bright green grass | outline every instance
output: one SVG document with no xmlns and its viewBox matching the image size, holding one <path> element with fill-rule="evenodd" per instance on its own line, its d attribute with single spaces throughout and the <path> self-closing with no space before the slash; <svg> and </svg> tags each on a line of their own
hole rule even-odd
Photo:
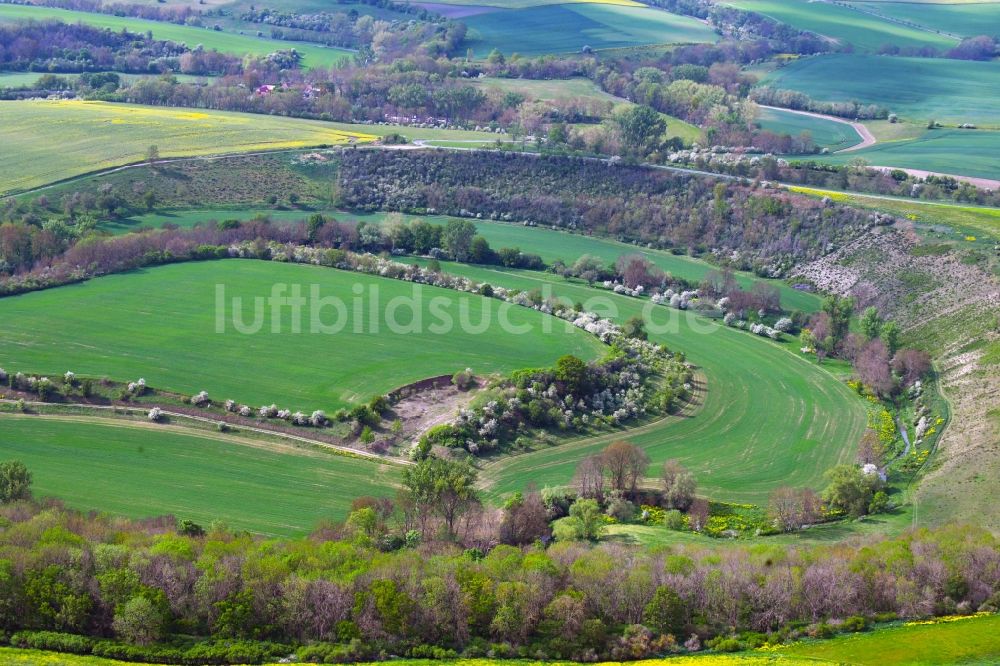
<svg viewBox="0 0 1000 666">
<path fill-rule="evenodd" d="M 841 150 L 858 144 L 862 139 L 858 134 L 849 124 L 826 119 L 773 108 L 760 108 L 757 121 L 762 129 L 781 134 L 789 134 L 793 136 L 797 136 L 805 131 L 810 133 L 814 142 L 820 147 L 827 148 L 831 151 Z"/>
<path fill-rule="evenodd" d="M 507 54 L 539 55 L 549 53 L 579 52 L 584 46 L 601 49 L 657 44 L 714 42 L 718 38 L 709 27 L 694 19 L 651 8 L 622 6 L 594 3 L 574 3 L 515 10 L 500 10 L 467 17 L 461 20 L 469 27 L 469 44 L 477 56 L 485 56 L 495 48 Z"/>
<path fill-rule="evenodd" d="M 218 401 L 230 398 L 254 405 L 274 403 L 294 410 L 335 409 L 426 377 L 450 374 L 467 367 L 483 374 L 551 364 L 561 355 L 571 353 L 594 359 L 605 350 L 597 339 L 575 328 L 563 335 L 565 323 L 521 306 L 506 306 L 510 323 L 531 325 L 529 334 L 506 333 L 499 323 L 501 301 L 422 286 L 422 333 L 393 333 L 382 313 L 393 299 L 415 297 L 415 284 L 307 265 L 241 260 L 227 260 L 171 265 L 95 279 L 85 283 L 0 299 L 0 319 L 5 325 L 0 347 L 0 367 L 59 375 L 70 369 L 79 374 L 126 380 L 144 377 L 151 386 L 192 394 L 204 389 Z M 347 324 L 339 334 L 310 333 L 311 307 L 302 307 L 301 333 L 292 332 L 289 308 L 284 307 L 279 332 L 272 332 L 270 307 L 265 310 L 267 324 L 260 333 L 243 335 L 234 331 L 232 297 L 243 297 L 243 321 L 253 322 L 253 298 L 270 296 L 273 284 L 299 285 L 307 298 L 312 284 L 319 285 L 320 296 L 341 298 L 346 305 Z M 430 326 L 440 320 L 429 304 L 434 297 L 446 297 L 450 302 L 442 309 L 456 324 L 449 334 L 436 334 Z M 484 312 L 492 312 L 493 325 L 484 333 L 464 332 L 458 324 L 463 301 L 468 322 L 481 323 Z M 224 335 L 216 332 L 216 285 L 225 286 L 227 300 Z M 410 323 L 412 309 L 403 306 L 394 317 L 403 326 Z M 321 313 L 324 323 L 331 326 L 339 317 L 331 305 Z M 355 299 L 354 285 L 363 286 L 363 298 Z M 543 334 L 542 326 L 551 324 L 554 334 Z M 370 296 L 372 288 L 378 291 L 378 303 Z M 360 306 L 361 322 L 353 315 Z"/>
<path fill-rule="evenodd" d="M 851 5 L 894 19 L 915 24 L 931 30 L 967 37 L 997 33 L 996 26 L 1000 25 L 1000 3 L 992 2 L 963 3 L 893 2 L 862 2 L 851 0 Z"/>
<path fill-rule="evenodd" d="M 88 102 L 76 100 L 44 101 L 0 101 L 0 143 L 3 147 L 3 158 L 0 162 L 0 193 L 26 189 L 89 172 L 143 160 L 150 145 L 157 145 L 161 158 L 297 148 L 326 144 L 331 145 L 373 139 L 370 135 L 338 131 L 333 124 L 316 121 L 217 111 Z"/>
<path fill-rule="evenodd" d="M 185 43 L 191 47 L 200 44 L 207 49 L 238 55 L 251 55 L 262 56 L 279 50 L 294 48 L 303 56 L 302 65 L 306 67 L 330 67 L 352 55 L 351 51 L 305 43 L 269 39 L 170 23 L 133 18 L 36 6 L 0 4 L 0 22 L 51 19 L 57 19 L 67 23 L 80 22 L 99 27 L 120 30 L 124 28 L 137 33 L 151 32 L 156 39 Z"/>
<path fill-rule="evenodd" d="M 884 106 L 901 117 L 926 122 L 930 119 L 953 124 L 968 122 L 980 124 L 1000 124 L 1000 68 L 996 63 L 924 58 L 900 58 L 884 56 L 838 54 L 803 58 L 794 61 L 765 78 L 763 83 L 775 87 L 800 91 L 822 101 L 857 101 Z"/>
<path fill-rule="evenodd" d="M 883 666 L 911 664 L 1000 664 L 1000 615 L 990 615 L 933 624 L 914 624 L 894 627 L 822 641 L 805 642 L 778 650 L 779 654 L 817 659 L 829 662 Z"/>
<path fill-rule="evenodd" d="M 860 399 L 824 369 L 797 353 L 794 340 L 782 345 L 707 321 L 692 313 L 655 306 L 654 322 L 667 326 L 667 333 L 652 333 L 650 338 L 683 352 L 707 377 L 701 409 L 692 416 L 674 417 L 600 437 L 569 441 L 560 445 L 496 458 L 483 463 L 483 480 L 491 497 L 521 489 L 530 481 L 540 487 L 565 484 L 571 481 L 576 466 L 583 458 L 599 452 L 612 441 L 623 437 L 644 448 L 651 458 L 650 476 L 658 475 L 658 465 L 667 459 L 678 458 L 694 472 L 699 482 L 699 492 L 719 500 L 765 503 L 771 490 L 781 485 L 822 487 L 824 471 L 851 458 L 865 426 L 865 408 Z M 621 321 L 640 314 L 647 302 L 600 291 L 547 274 L 448 264 L 445 270 L 506 287 L 551 289 L 554 295 L 576 301 Z"/>
<path fill-rule="evenodd" d="M 726 4 L 762 14 L 802 30 L 807 30 L 834 39 L 841 45 L 851 44 L 859 51 L 877 52 L 883 45 L 889 44 L 901 47 L 912 46 L 930 46 L 940 49 L 948 49 L 958 44 L 957 39 L 889 21 L 841 6 L 826 2 L 812 2 L 808 0 L 724 0 Z"/>
<path fill-rule="evenodd" d="M 854 159 L 862 158 L 872 165 L 909 168 L 949 174 L 991 179 L 1000 179 L 1000 162 L 997 158 L 1000 153 L 1000 131 L 992 130 L 928 129 L 919 139 L 880 143 L 862 150 L 820 158 L 824 161 L 842 164 Z"/>
<path fill-rule="evenodd" d="M 487 221 L 475 221 L 478 232 L 485 237 L 493 248 L 520 247 L 523 251 L 539 254 L 548 264 L 558 259 L 570 264 L 583 255 L 592 254 L 611 264 L 624 254 L 641 254 L 665 271 L 677 277 L 694 281 L 701 281 L 709 271 L 718 269 L 704 261 L 661 251 L 642 248 L 608 239 L 541 228 Z M 278 211 L 260 208 L 235 210 L 219 209 L 161 211 L 138 216 L 119 222 L 103 222 L 100 228 L 115 233 L 123 233 L 143 226 L 157 228 L 168 222 L 186 228 L 199 223 L 232 219 L 246 220 L 258 215 L 267 215 L 277 222 L 294 222 L 304 220 L 312 211 Z M 821 300 L 817 295 L 794 289 L 781 281 L 768 281 L 780 289 L 783 308 L 790 310 L 817 311 Z M 358 220 L 381 224 L 387 213 L 354 213 L 339 211 L 321 211 L 343 221 Z M 403 215 L 404 219 L 410 220 L 419 218 L 437 224 L 445 224 L 452 218 L 445 216 L 421 216 Z M 749 289 L 756 282 L 761 280 L 747 273 L 737 274 L 737 280 L 742 287 Z"/>
<path fill-rule="evenodd" d="M 21 460 L 33 471 L 33 491 L 39 496 L 57 496 L 72 507 L 139 518 L 169 514 L 206 525 L 218 519 L 232 527 L 277 536 L 299 536 L 309 533 L 322 519 L 344 519 L 354 498 L 363 495 L 392 495 L 399 476 L 400 467 L 375 461 L 260 442 L 245 442 L 206 432 L 103 419 L 92 421 L 70 417 L 19 417 L 0 414 L 0 458 Z"/>
</svg>

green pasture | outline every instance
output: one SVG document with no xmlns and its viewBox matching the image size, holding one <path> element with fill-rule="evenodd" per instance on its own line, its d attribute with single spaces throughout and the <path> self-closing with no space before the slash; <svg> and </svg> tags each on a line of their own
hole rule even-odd
<svg viewBox="0 0 1000 666">
<path fill-rule="evenodd" d="M 256 406 L 273 403 L 294 410 L 337 409 L 423 378 L 452 373 L 468 367 L 481 374 L 548 365 L 566 353 L 592 359 L 605 353 L 597 339 L 561 321 L 529 309 L 470 294 L 315 266 L 244 260 L 227 260 L 170 265 L 94 279 L 85 283 L 0 299 L 0 321 L 4 321 L 4 335 L 0 345 L 0 367 L 60 376 L 69 369 L 82 376 L 105 376 L 122 381 L 144 377 L 150 386 L 192 395 L 205 389 L 216 402 L 231 399 Z M 275 286 L 287 285 L 283 295 L 292 295 L 296 285 L 307 301 L 315 284 L 320 298 L 340 298 L 344 311 L 331 304 L 320 310 L 307 302 L 296 319 L 289 305 L 274 311 L 266 302 Z M 259 332 L 242 333 L 233 320 L 238 316 L 250 331 L 256 315 L 261 322 Z M 330 331 L 338 323 L 344 324 L 340 332 L 314 332 L 313 316 Z M 518 329 L 504 329 L 505 320 Z M 485 321 L 484 333 L 475 328 Z M 448 316 L 454 326 L 441 322 Z"/>
<path fill-rule="evenodd" d="M 353 499 L 362 495 L 392 495 L 401 468 L 387 463 L 231 437 L 170 426 L 104 419 L 0 415 L 0 459 L 21 459 L 32 471 L 35 496 L 57 496 L 71 507 L 139 518 L 169 514 L 207 526 L 218 519 L 234 529 L 246 529 L 267 535 L 289 537 L 307 535 L 322 520 L 344 519 Z"/>
<path fill-rule="evenodd" d="M 836 54 L 802 58 L 776 70 L 762 81 L 764 85 L 803 92 L 816 100 L 843 102 L 855 101 L 883 106 L 905 119 L 915 119 L 925 124 L 931 119 L 950 124 L 971 123 L 1000 126 L 1000 69 L 996 63 L 968 61 L 939 58 L 907 58 L 870 55 Z M 825 3 L 811 3 L 815 6 L 832 6 Z"/>
<path fill-rule="evenodd" d="M 548 291 L 620 321 L 642 314 L 644 307 L 651 307 L 652 321 L 666 332 L 652 332 L 649 338 L 684 352 L 706 378 L 704 384 L 695 387 L 699 405 L 696 411 L 654 420 L 626 430 L 492 458 L 483 464 L 484 485 L 491 497 L 522 489 L 528 480 L 539 487 L 569 484 L 579 461 L 623 437 L 644 448 L 653 462 L 648 475 L 655 477 L 664 459 L 678 458 L 693 471 L 699 482 L 699 492 L 718 500 L 766 503 L 769 493 L 780 485 L 822 487 L 824 471 L 839 463 L 851 460 L 865 425 L 865 407 L 860 399 L 829 372 L 797 352 L 795 341 L 781 344 L 717 324 L 695 314 L 659 306 L 647 306 L 648 301 L 621 296 L 542 273 L 448 264 L 444 270 L 500 286 Z"/>
<path fill-rule="evenodd" d="M 715 42 L 718 38 L 709 27 L 695 19 L 652 8 L 595 3 L 572 3 L 517 9 L 500 9 L 463 18 L 469 29 L 468 45 L 480 58 L 497 49 L 506 54 L 534 55 L 578 52 L 586 46 L 596 49 L 604 49 L 658 44 Z"/>
<path fill-rule="evenodd" d="M 0 72 L 0 89 L 7 88 L 16 88 L 33 86 L 43 74 L 38 72 Z M 179 82 L 193 82 L 209 80 L 212 77 L 208 77 L 180 74 L 172 74 Z M 145 75 L 118 73 L 119 77 L 125 81 L 133 81 L 137 79 L 154 77 L 159 75 Z M 78 78 L 78 75 L 72 74 L 56 74 L 65 77 L 71 80 Z"/>
<path fill-rule="evenodd" d="M 641 254 L 663 270 L 676 277 L 694 281 L 701 281 L 708 272 L 718 268 L 702 260 L 640 247 L 604 238 L 508 223 L 475 220 L 478 232 L 485 237 L 493 248 L 518 247 L 526 252 L 539 254 L 548 264 L 558 259 L 570 264 L 583 255 L 591 254 L 611 264 L 624 254 Z M 143 227 L 157 228 L 167 223 L 186 228 L 196 224 L 229 219 L 247 220 L 259 215 L 266 215 L 276 222 L 295 222 L 303 220 L 314 211 L 298 210 L 270 210 L 265 207 L 250 209 L 198 209 L 154 212 L 119 221 L 102 222 L 101 228 L 113 233 L 122 233 Z M 819 309 L 820 299 L 817 295 L 799 290 L 779 281 L 767 281 L 777 286 L 781 293 L 782 305 L 785 309 L 812 312 Z M 381 224 L 388 213 L 359 213 L 323 210 L 322 214 L 332 216 L 341 221 L 364 221 Z M 738 273 L 736 279 L 743 288 L 750 289 L 754 283 L 762 280 L 748 273 Z M 423 219 L 436 224 L 446 224 L 451 217 L 402 215 L 405 220 Z"/>
<path fill-rule="evenodd" d="M 987 615 L 942 622 L 914 623 L 820 641 L 803 642 L 778 650 L 778 654 L 818 660 L 822 663 L 856 664 L 876 666 L 956 664 L 1000 664 L 1000 615 Z"/>
<path fill-rule="evenodd" d="M 1000 178 L 1000 162 L 997 158 L 1000 153 L 1000 130 L 986 130 L 936 129 L 926 131 L 917 139 L 880 143 L 858 151 L 821 157 L 822 161 L 843 164 L 854 159 L 861 158 L 871 165 L 916 169 L 935 172 L 996 180 Z"/>
<path fill-rule="evenodd" d="M 757 120 L 758 125 L 763 129 L 780 134 L 786 134 L 797 136 L 804 132 L 809 132 L 817 146 L 828 149 L 832 152 L 856 145 L 862 140 L 856 131 L 848 124 L 814 116 L 810 116 L 785 110 L 773 108 L 760 108 Z"/>
<path fill-rule="evenodd" d="M 156 145 L 162 158 L 298 148 L 319 145 L 333 145 L 374 139 L 371 135 L 336 130 L 334 125 L 324 122 L 231 112 L 88 102 L 77 100 L 0 101 L 0 141 L 4 157 L 0 164 L 0 193 L 26 189 L 89 172 L 144 160 L 150 145 Z"/>
<path fill-rule="evenodd" d="M 876 52 L 884 45 L 907 47 L 931 46 L 940 49 L 947 49 L 956 45 L 959 40 L 932 31 L 893 22 L 829 2 L 813 2 L 809 0 L 725 0 L 725 4 L 762 14 L 783 23 L 827 37 L 842 45 L 852 44 L 857 51 Z"/>
<path fill-rule="evenodd" d="M 127 29 L 137 33 L 151 32 L 155 39 L 168 40 L 186 44 L 191 47 L 200 44 L 206 49 L 242 56 L 246 55 L 263 56 L 279 50 L 295 48 L 303 57 L 302 63 L 304 67 L 330 67 L 353 54 L 348 50 L 299 42 L 284 41 L 198 27 L 134 18 L 30 5 L 0 4 L 0 22 L 55 19 L 68 23 L 78 22 L 113 30 Z"/>
<path fill-rule="evenodd" d="M 850 4 L 862 10 L 875 13 L 894 20 L 915 25 L 931 31 L 966 37 L 972 37 L 985 34 L 995 34 L 1000 23 L 1000 2 L 971 2 L 967 3 L 951 2 L 909 2 L 859 1 L 851 0 Z"/>
</svg>

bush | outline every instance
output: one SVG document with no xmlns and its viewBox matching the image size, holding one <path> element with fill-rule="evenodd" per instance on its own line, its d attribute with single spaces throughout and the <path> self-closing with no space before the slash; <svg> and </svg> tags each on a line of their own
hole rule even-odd
<svg viewBox="0 0 1000 666">
<path fill-rule="evenodd" d="M 845 632 L 861 632 L 868 629 L 868 619 L 859 615 L 854 616 L 851 616 L 845 619 L 841 625 L 841 630 Z"/>
<path fill-rule="evenodd" d="M 474 376 L 470 368 L 466 368 L 465 370 L 456 372 L 452 378 L 452 384 L 456 386 L 460 390 L 468 390 L 474 383 Z"/>
<path fill-rule="evenodd" d="M 96 641 L 88 637 L 64 633 L 44 631 L 21 631 L 11 636 L 10 642 L 12 646 L 26 649 L 45 650 L 75 654 L 90 654 Z"/>
</svg>

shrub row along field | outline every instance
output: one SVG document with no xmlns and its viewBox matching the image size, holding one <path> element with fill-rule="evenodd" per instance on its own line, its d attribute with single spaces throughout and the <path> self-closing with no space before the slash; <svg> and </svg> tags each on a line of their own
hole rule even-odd
<svg viewBox="0 0 1000 666">
<path fill-rule="evenodd" d="M 200 44 L 206 49 L 237 55 L 264 56 L 279 50 L 294 49 L 303 56 L 302 63 L 304 67 L 330 67 L 352 55 L 349 50 L 304 43 L 277 40 L 217 31 L 210 29 L 135 18 L 28 5 L 16 5 L 0 4 L 0 22 L 54 19 L 67 23 L 83 23 L 116 31 L 124 29 L 138 33 L 151 32 L 155 39 L 184 43 L 191 47 Z"/>
<path fill-rule="evenodd" d="M 32 471 L 37 495 L 58 497 L 76 509 L 103 511 L 137 518 L 173 514 L 179 519 L 191 519 L 206 526 L 218 519 L 235 529 L 245 529 L 273 536 L 300 536 L 312 531 L 320 520 L 345 518 L 353 499 L 363 494 L 392 496 L 399 477 L 399 467 L 370 460 L 199 431 L 137 422 L 91 418 L 0 415 L 0 457 L 23 461 Z"/>
<path fill-rule="evenodd" d="M 812 2 L 808 0 L 726 0 L 725 4 L 766 15 L 780 22 L 833 39 L 840 45 L 852 45 L 859 51 L 877 52 L 883 45 L 892 45 L 900 47 L 916 47 L 929 46 L 939 49 L 949 49 L 959 43 L 956 38 L 917 28 L 903 25 L 828 2 Z"/>
<path fill-rule="evenodd" d="M 693 18 L 646 7 L 599 3 L 570 3 L 518 9 L 498 9 L 461 18 L 469 29 L 468 44 L 477 56 L 484 56 L 497 49 L 506 54 L 534 55 L 577 52 L 587 46 L 593 49 L 603 49 L 674 43 L 705 43 L 717 41 L 717 37 L 709 27 Z"/>
<path fill-rule="evenodd" d="M 906 168 L 989 179 L 1000 179 L 1000 162 L 996 159 L 1000 151 L 1000 131 L 949 129 L 926 130 L 919 138 L 881 143 L 858 151 L 822 158 L 826 161 L 842 164 L 856 158 L 862 158 L 872 165 Z"/>
<path fill-rule="evenodd" d="M 628 430 L 626 437 L 650 454 L 652 475 L 664 460 L 678 458 L 697 476 L 701 494 L 729 501 L 765 503 L 771 490 L 782 485 L 822 487 L 824 471 L 851 458 L 865 426 L 866 412 L 860 399 L 830 374 L 788 347 L 710 322 L 690 312 L 658 307 L 653 320 L 668 330 L 649 338 L 685 353 L 707 378 L 707 392 L 700 386 L 700 406 L 695 416 L 676 416 Z M 578 463 L 624 435 L 618 434 L 573 441 L 487 461 L 483 474 L 490 494 L 497 495 L 522 489 L 529 481 L 539 486 L 569 484 Z M 499 286 L 522 289 L 551 288 L 554 295 L 583 302 L 598 294 L 613 306 L 620 321 L 642 314 L 643 301 L 596 290 L 548 274 L 447 264 L 445 270 Z"/>
<path fill-rule="evenodd" d="M 851 5 L 892 19 L 918 25 L 932 31 L 947 33 L 964 37 L 972 37 L 995 32 L 995 26 L 1000 25 L 1000 3 L 992 2 L 971 2 L 967 3 L 955 2 L 913 2 L 851 1 Z"/>
<path fill-rule="evenodd" d="M 27 189 L 87 172 L 144 160 L 150 145 L 156 145 L 162 158 L 296 148 L 373 140 L 371 135 L 340 131 L 323 122 L 227 112 L 113 104 L 72 100 L 46 101 L 0 101 L 0 143 L 5 149 L 0 171 L 0 192 Z"/>
<path fill-rule="evenodd" d="M 558 260 L 571 264 L 586 253 L 611 264 L 625 254 L 640 254 L 665 271 L 676 277 L 698 283 L 717 267 L 702 260 L 657 250 L 648 249 L 604 238 L 507 223 L 475 220 L 477 232 L 487 240 L 492 248 L 516 247 L 539 256 L 548 264 Z M 154 212 L 115 222 L 109 221 L 101 224 L 101 228 L 112 233 L 123 233 L 143 227 L 160 227 L 166 223 L 186 228 L 199 224 L 230 219 L 248 220 L 258 216 L 267 216 L 277 223 L 288 223 L 300 221 L 310 213 L 300 210 L 269 210 L 265 206 L 254 209 L 198 209 Z M 768 281 L 779 289 L 784 309 L 812 312 L 819 310 L 820 298 L 815 294 L 795 289 L 782 281 Z M 361 221 L 381 225 L 386 219 L 386 213 L 359 213 L 331 210 L 322 212 L 342 221 Z M 762 280 L 748 273 L 736 274 L 736 280 L 742 288 L 750 290 L 754 283 Z M 450 217 L 433 215 L 428 216 L 402 215 L 405 220 L 421 219 L 436 224 L 446 224 Z"/>
<path fill-rule="evenodd" d="M 1000 125 L 1000 69 L 993 63 L 934 58 L 908 58 L 883 56 L 838 54 L 804 58 L 794 61 L 765 78 L 763 83 L 772 87 L 800 91 L 817 100 L 839 102 L 857 101 L 884 106 L 901 117 L 926 122 L 931 119 L 952 124 L 971 123 Z M 812 6 L 833 6 L 814 2 Z"/>
<path fill-rule="evenodd" d="M 774 108 L 760 108 L 757 120 L 762 129 L 781 134 L 799 135 L 803 132 L 809 132 L 817 146 L 834 151 L 841 150 L 859 144 L 862 139 L 850 124 L 825 118 Z"/>
<path fill-rule="evenodd" d="M 191 395 L 205 389 L 218 402 L 229 398 L 254 405 L 276 403 L 294 410 L 335 409 L 418 380 L 471 367 L 478 373 L 507 372 L 521 368 L 551 365 L 560 355 L 572 353 L 586 359 L 599 357 L 605 349 L 596 338 L 577 329 L 558 335 L 541 333 L 546 315 L 518 306 L 509 306 L 508 321 L 515 326 L 530 325 L 530 334 L 508 333 L 500 327 L 498 301 L 438 288 L 422 287 L 422 300 L 416 309 L 422 323 L 420 333 L 393 332 L 383 314 L 392 299 L 414 297 L 413 284 L 312 266 L 241 260 L 227 260 L 173 265 L 101 278 L 82 284 L 0 299 L 0 319 L 7 323 L 0 347 L 0 367 L 60 376 L 67 371 L 125 381 L 143 377 L 152 386 Z M 300 285 L 302 296 L 310 299 L 311 285 L 318 285 L 320 297 L 339 297 L 346 305 L 343 331 L 336 334 L 311 334 L 314 307 L 301 307 L 301 332 L 293 332 L 290 307 L 280 308 L 279 330 L 272 329 L 272 310 L 262 304 L 263 326 L 259 333 L 241 335 L 234 327 L 233 297 L 242 297 L 240 316 L 248 326 L 254 321 L 254 298 L 268 299 L 274 285 Z M 444 296 L 450 301 L 442 309 L 456 324 L 447 334 L 436 334 L 430 327 L 441 319 L 432 311 L 430 300 Z M 470 323 L 491 322 L 486 333 L 465 332 L 458 325 L 463 307 Z M 324 326 L 334 326 L 340 316 L 332 305 L 320 313 Z M 402 305 L 394 316 L 403 328 L 411 323 L 411 309 Z M 217 287 L 221 285 L 226 293 L 225 312 L 217 313 Z M 225 334 L 217 334 L 217 316 L 225 316 Z M 552 320 L 553 331 L 562 331 L 562 323 Z M 52 316 L 59 316 L 59 325 L 51 326 Z"/>
<path fill-rule="evenodd" d="M 662 659 L 628 662 L 638 666 L 661 666 L 665 663 L 675 666 L 804 666 L 828 664 L 851 664 L 859 666 L 900 666 L 917 663 L 927 665 L 966 663 L 995 663 L 1000 657 L 1000 643 L 995 639 L 1000 627 L 1000 615 L 986 615 L 950 619 L 934 622 L 917 622 L 822 640 L 805 641 L 776 650 L 765 649 L 734 654 L 711 654 L 670 657 L 666 662 Z M 119 666 L 126 663 L 103 658 L 0 647 L 0 662 L 14 666 L 42 665 L 49 666 Z M 403 659 L 394 661 L 399 666 L 541 666 L 542 662 L 523 660 L 464 659 L 458 660 L 424 660 Z M 599 662 L 594 666 L 617 666 L 617 663 Z M 570 666 L 573 662 L 561 662 Z"/>
</svg>

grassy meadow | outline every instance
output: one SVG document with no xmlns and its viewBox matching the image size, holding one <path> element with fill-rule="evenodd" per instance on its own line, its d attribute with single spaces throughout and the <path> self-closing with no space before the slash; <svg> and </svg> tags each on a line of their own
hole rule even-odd
<svg viewBox="0 0 1000 666">
<path fill-rule="evenodd" d="M 0 101 L 0 144 L 4 149 L 4 158 L 0 164 L 0 193 L 26 189 L 89 172 L 144 160 L 150 145 L 156 145 L 162 158 L 296 148 L 373 140 L 373 136 L 357 132 L 344 132 L 324 122 L 228 112 L 116 104 L 70 100 L 50 101 Z"/>
<path fill-rule="evenodd" d="M 84 23 L 98 27 L 116 30 L 126 29 L 138 33 L 152 32 L 154 39 L 168 40 L 193 46 L 200 44 L 206 49 L 237 55 L 264 56 L 279 50 L 296 49 L 303 57 L 302 66 L 307 68 L 318 67 L 330 67 L 343 60 L 352 56 L 352 51 L 307 43 L 278 40 L 177 24 L 104 14 L 29 5 L 0 4 L 0 22 L 54 19 L 69 23 Z"/>
<path fill-rule="evenodd" d="M 709 27 L 695 19 L 648 7 L 586 2 L 537 6 L 520 9 L 501 9 L 476 14 L 462 19 L 469 29 L 468 44 L 478 58 L 487 55 L 495 48 L 506 54 L 535 55 L 578 52 L 586 45 L 595 50 L 658 44 L 716 42 L 717 37 Z"/>
<path fill-rule="evenodd" d="M 1000 664 L 1000 615 L 988 615 L 975 617 L 955 618 L 951 621 L 915 622 L 870 632 L 838 637 L 829 640 L 804 642 L 776 651 L 780 655 L 806 658 L 823 663 L 853 664 L 879 666 L 950 664 Z"/>
<path fill-rule="evenodd" d="M 1000 70 L 995 63 L 956 60 L 939 58 L 909 58 L 853 54 L 834 54 L 797 59 L 767 76 L 762 83 L 773 87 L 800 91 L 817 100 L 846 102 L 857 101 L 884 106 L 904 119 L 914 119 L 925 124 L 931 119 L 950 124 L 971 123 L 982 125 L 1000 125 Z M 811 6 L 833 7 L 825 3 L 812 3 Z"/>
<path fill-rule="evenodd" d="M 782 345 L 707 320 L 693 313 L 655 306 L 652 320 L 663 329 L 651 332 L 650 339 L 684 352 L 706 379 L 698 388 L 698 406 L 687 413 L 649 422 L 623 432 L 566 441 L 557 446 L 541 446 L 533 450 L 490 459 L 483 464 L 484 485 L 491 497 L 522 489 L 529 480 L 538 486 L 567 484 L 572 478 L 577 463 L 622 437 L 644 448 L 652 460 L 650 476 L 658 475 L 658 465 L 669 458 L 678 458 L 698 477 L 700 493 L 724 501 L 765 503 L 771 490 L 781 485 L 821 487 L 826 469 L 851 459 L 865 425 L 866 414 L 863 402 L 827 370 L 799 354 L 793 341 Z M 596 309 L 621 321 L 640 314 L 648 301 L 621 296 L 545 273 L 488 268 L 449 263 L 444 270 L 500 286 L 522 289 L 547 288 L 556 296 L 587 304 L 589 298 Z"/>
<path fill-rule="evenodd" d="M 813 2 L 809 0 L 724 0 L 726 4 L 765 15 L 780 22 L 827 37 L 842 45 L 852 44 L 858 52 L 877 52 L 883 45 L 890 44 L 901 47 L 931 46 L 940 49 L 947 49 L 956 45 L 959 39 L 939 33 L 893 22 L 840 5 L 827 2 Z"/>
<path fill-rule="evenodd" d="M 349 512 L 351 500 L 361 495 L 387 496 L 394 493 L 401 469 L 397 465 L 214 433 L 170 426 L 97 418 L 0 415 L 0 459 L 18 459 L 33 471 L 35 496 L 57 496 L 72 507 L 140 518 L 169 514 L 207 526 L 218 519 L 234 529 L 245 529 L 271 536 L 293 537 L 308 534 L 322 520 L 343 519 Z"/>
<path fill-rule="evenodd" d="M 643 248 L 609 239 L 508 223 L 475 220 L 478 233 L 484 236 L 493 248 L 517 247 L 540 256 L 548 263 L 558 260 L 571 263 L 587 253 L 611 264 L 624 254 L 641 254 L 665 271 L 677 277 L 698 282 L 716 267 L 702 260 L 658 250 Z M 102 221 L 101 228 L 112 233 L 123 233 L 142 227 L 158 228 L 167 223 L 186 228 L 196 224 L 229 219 L 247 220 L 259 215 L 266 215 L 277 223 L 302 221 L 312 211 L 292 210 L 275 210 L 264 207 L 236 209 L 215 209 L 167 210 L 154 212 L 119 221 Z M 811 312 L 819 309 L 820 299 L 817 295 L 799 290 L 779 281 L 769 281 L 780 289 L 783 308 Z M 364 221 L 381 225 L 388 213 L 358 213 L 324 209 L 323 214 L 332 216 L 342 221 Z M 436 224 L 446 224 L 451 217 L 402 215 L 405 220 L 423 219 Z M 735 277 L 741 286 L 748 289 L 760 279 L 748 273 L 740 273 Z"/>
<path fill-rule="evenodd" d="M 151 386 L 192 395 L 204 389 L 218 402 L 229 398 L 254 405 L 274 403 L 294 410 L 335 409 L 426 377 L 453 373 L 468 367 L 484 374 L 553 364 L 562 354 L 573 353 L 587 359 L 601 356 L 605 348 L 593 336 L 574 328 L 567 334 L 543 334 L 543 324 L 558 333 L 568 324 L 526 308 L 507 306 L 510 324 L 531 327 L 527 334 L 502 331 L 501 301 L 422 285 L 422 302 L 416 307 L 398 305 L 395 319 L 402 328 L 411 324 L 414 309 L 423 322 L 420 333 L 392 332 L 388 318 L 381 316 L 394 299 L 415 298 L 414 284 L 307 265 L 243 260 L 227 260 L 170 265 L 95 279 L 85 283 L 0 299 L 0 315 L 5 331 L 0 346 L 0 367 L 59 376 L 67 370 L 90 376 L 105 376 L 125 382 L 143 376 Z M 300 332 L 294 331 L 289 307 L 281 308 L 278 331 L 273 328 L 270 308 L 258 307 L 266 323 L 258 334 L 240 334 L 234 324 L 234 297 L 242 298 L 240 317 L 249 326 L 254 320 L 253 298 L 269 298 L 274 284 L 298 285 L 307 299 L 312 285 L 318 285 L 320 297 L 340 297 L 346 306 L 342 314 L 331 305 L 318 314 L 326 327 L 344 321 L 343 330 L 336 334 L 310 333 L 314 308 L 303 306 Z M 430 300 L 444 296 L 449 302 L 440 309 L 457 324 L 449 334 L 436 333 L 433 325 L 441 320 Z M 467 332 L 457 325 L 461 317 L 477 326 L 492 312 L 487 333 Z M 217 285 L 226 289 L 226 307 L 222 314 L 217 313 Z M 217 316 L 224 316 L 224 334 L 217 333 Z M 56 312 L 60 324 L 51 325 Z M 355 285 L 364 290 L 358 298 Z"/>
<path fill-rule="evenodd" d="M 817 146 L 828 149 L 832 152 L 844 149 L 859 144 L 862 139 L 858 134 L 849 124 L 775 108 L 760 108 L 757 123 L 762 129 L 781 134 L 789 134 L 796 137 L 803 132 L 809 132 Z"/>
</svg>

